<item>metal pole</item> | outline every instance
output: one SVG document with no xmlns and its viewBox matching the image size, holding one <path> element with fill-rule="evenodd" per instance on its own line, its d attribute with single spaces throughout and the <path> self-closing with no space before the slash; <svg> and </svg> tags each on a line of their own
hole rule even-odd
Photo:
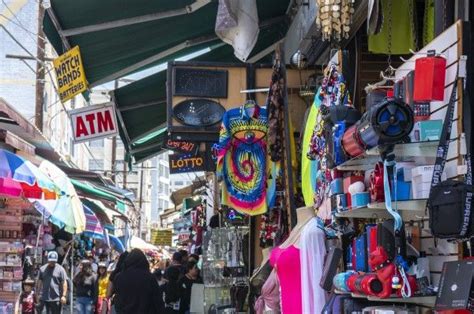
<svg viewBox="0 0 474 314">
<path fill-rule="evenodd" d="M 116 156 L 117 140 L 116 136 L 113 136 L 112 139 L 112 143 L 111 162 L 111 178 L 115 185 L 116 181 Z M 117 78 L 114 82 L 114 90 L 117 90 L 119 86 L 119 82 Z"/>
<path fill-rule="evenodd" d="M 44 34 L 42 26 L 44 16 L 45 12 L 43 5 L 43 0 L 38 1 L 38 6 L 37 44 L 37 60 L 36 64 L 35 105 L 35 125 L 41 132 L 43 129 L 43 110 L 44 96 L 45 74 L 45 68 L 44 64 L 45 54 L 45 47 Z"/>
<path fill-rule="evenodd" d="M 142 235 L 142 216 L 143 212 L 142 210 L 142 206 L 143 200 L 142 202 L 143 194 L 143 169 L 140 169 L 140 173 L 139 194 L 139 236 L 141 239 Z"/>
<path fill-rule="evenodd" d="M 71 243 L 71 268 L 70 266 L 71 272 L 70 273 L 71 279 L 70 277 L 71 282 L 70 289 L 70 314 L 73 314 L 73 292 L 74 286 L 73 288 L 74 269 L 74 238 L 73 236 L 73 240 Z"/>
</svg>

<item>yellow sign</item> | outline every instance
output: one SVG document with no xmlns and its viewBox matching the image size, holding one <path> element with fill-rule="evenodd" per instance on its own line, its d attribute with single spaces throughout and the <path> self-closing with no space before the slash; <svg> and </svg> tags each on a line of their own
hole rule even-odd
<svg viewBox="0 0 474 314">
<path fill-rule="evenodd" d="M 172 230 L 170 229 L 162 229 L 160 230 L 156 229 L 152 229 L 151 232 L 151 241 L 150 241 L 153 245 L 162 246 L 171 246 L 172 244 Z"/>
<path fill-rule="evenodd" d="M 75 47 L 65 53 L 54 60 L 53 62 L 55 70 L 60 100 L 64 102 L 83 92 L 87 89 L 87 83 L 80 53 L 79 45 Z"/>
</svg>

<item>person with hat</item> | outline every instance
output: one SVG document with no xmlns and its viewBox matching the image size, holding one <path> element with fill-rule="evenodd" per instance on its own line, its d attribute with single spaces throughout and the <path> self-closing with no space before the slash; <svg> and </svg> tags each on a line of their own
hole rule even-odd
<svg viewBox="0 0 474 314">
<path fill-rule="evenodd" d="M 75 306 L 77 314 L 93 314 L 95 310 L 95 306 L 97 298 L 97 278 L 92 269 L 91 263 L 87 258 L 81 262 L 82 267 L 80 272 L 74 277 L 73 281 L 75 290 L 76 298 L 76 304 Z"/>
<path fill-rule="evenodd" d="M 109 304 L 107 296 L 107 289 L 109 282 L 109 276 L 107 272 L 107 264 L 104 262 L 100 262 L 98 265 L 97 283 L 98 299 L 97 297 L 96 313 L 99 314 L 104 314 L 102 313 L 108 314 L 110 311 Z"/>
<path fill-rule="evenodd" d="M 62 311 L 62 305 L 66 304 L 68 288 L 66 271 L 64 269 L 61 265 L 57 264 L 58 258 L 58 254 L 54 251 L 50 251 L 47 256 L 47 264 L 43 265 L 40 269 L 37 282 L 37 291 L 39 295 L 39 303 L 37 307 L 39 313 L 42 313 L 43 309 L 46 308 L 46 314 L 60 314 Z"/>
<path fill-rule="evenodd" d="M 35 305 L 35 293 L 33 288 L 34 286 L 34 281 L 30 278 L 29 277 L 23 281 L 23 291 L 20 297 L 21 313 L 24 314 L 33 314 L 36 312 L 34 311 Z"/>
</svg>

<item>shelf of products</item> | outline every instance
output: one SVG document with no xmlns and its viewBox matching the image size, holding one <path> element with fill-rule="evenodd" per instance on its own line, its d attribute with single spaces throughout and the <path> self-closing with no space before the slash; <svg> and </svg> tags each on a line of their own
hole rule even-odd
<svg viewBox="0 0 474 314">
<path fill-rule="evenodd" d="M 367 207 L 355 208 L 345 211 L 336 213 L 336 217 L 351 218 L 373 218 L 375 219 L 390 218 L 391 216 L 386 209 L 385 203 L 381 202 L 375 203 L 369 203 Z M 400 213 L 405 220 L 412 220 L 418 217 L 423 217 L 424 215 L 426 204 L 426 199 L 420 199 L 418 200 L 410 200 L 404 201 L 392 202 L 392 208 L 397 208 Z"/>
<path fill-rule="evenodd" d="M 394 297 L 388 298 L 380 298 L 372 296 L 368 296 L 354 293 L 349 293 L 336 290 L 335 292 L 336 294 L 349 295 L 353 298 L 366 299 L 370 301 L 378 302 L 391 303 L 396 303 L 411 304 L 424 306 L 429 307 L 434 307 L 436 299 L 436 296 L 418 296 L 407 298 Z"/>
<path fill-rule="evenodd" d="M 394 151 L 397 161 L 411 161 L 415 158 L 425 157 L 435 157 L 438 145 L 438 141 L 433 141 L 429 142 L 417 142 L 400 144 L 394 145 Z M 366 151 L 364 154 L 348 160 L 337 167 L 338 170 L 345 171 L 363 171 L 373 169 L 374 165 L 381 160 L 380 155 L 381 147 L 376 147 Z"/>
</svg>

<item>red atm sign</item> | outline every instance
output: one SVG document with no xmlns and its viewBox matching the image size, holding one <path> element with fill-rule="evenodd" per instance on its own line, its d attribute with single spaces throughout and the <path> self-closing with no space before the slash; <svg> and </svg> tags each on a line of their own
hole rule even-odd
<svg viewBox="0 0 474 314">
<path fill-rule="evenodd" d="M 69 111 L 69 113 L 72 123 L 74 140 L 76 143 L 93 140 L 106 137 L 109 137 L 117 134 L 117 125 L 114 106 L 112 103 L 98 105 L 85 107 Z"/>
</svg>

